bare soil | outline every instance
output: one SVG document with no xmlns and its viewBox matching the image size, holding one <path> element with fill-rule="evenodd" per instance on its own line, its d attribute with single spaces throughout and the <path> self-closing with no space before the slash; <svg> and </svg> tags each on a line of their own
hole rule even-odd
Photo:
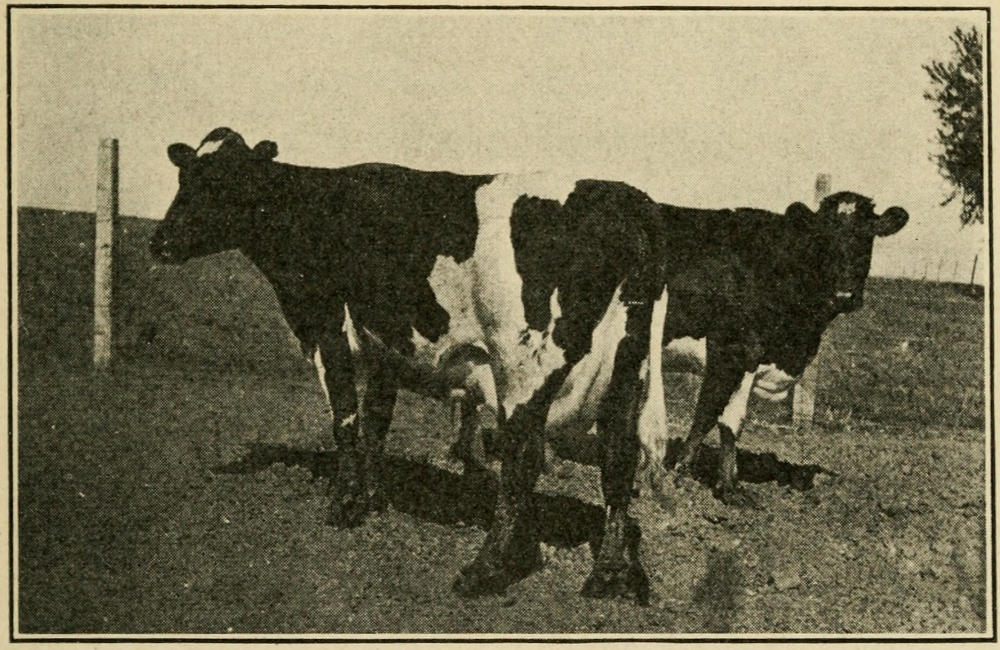
<svg viewBox="0 0 1000 650">
<path fill-rule="evenodd" d="M 602 513 L 597 469 L 554 459 L 536 488 L 545 566 L 499 596 L 465 600 L 451 594 L 451 580 L 478 550 L 491 514 L 495 486 L 488 480 L 467 480 L 447 454 L 447 417 L 441 405 L 404 393 L 388 439 L 391 508 L 353 530 L 338 530 L 323 524 L 332 457 L 322 393 L 259 274 L 238 255 L 215 256 L 178 268 L 151 267 L 143 245 L 152 223 L 123 219 L 118 254 L 116 367 L 105 376 L 88 370 L 92 216 L 21 209 L 19 213 L 18 335 L 16 465 L 16 623 L 20 633 L 253 633 L 530 633 L 637 634 L 712 633 L 983 633 L 994 612 L 987 596 L 986 506 L 987 462 L 983 393 L 983 301 L 946 285 L 872 279 L 863 310 L 834 322 L 816 361 L 820 369 L 816 425 L 806 433 L 787 427 L 787 410 L 753 406 L 754 417 L 741 442 L 741 473 L 762 509 L 741 511 L 718 503 L 706 487 L 641 495 L 632 508 L 643 529 L 642 556 L 654 588 L 650 607 L 578 596 L 591 565 L 591 544 L 600 532 Z M 683 436 L 699 380 L 678 375 L 668 385 L 673 434 Z M 710 481 L 711 447 L 700 471 Z"/>
<path fill-rule="evenodd" d="M 740 461 L 762 510 L 737 510 L 720 504 L 706 488 L 641 497 L 632 509 L 644 529 L 642 556 L 655 588 L 652 605 L 586 600 L 577 594 L 591 566 L 590 543 L 600 531 L 601 511 L 597 469 L 557 460 L 539 482 L 539 518 L 546 565 L 501 596 L 464 601 L 449 591 L 455 573 L 474 557 L 488 524 L 495 485 L 461 478 L 458 465 L 447 458 L 446 412 L 436 403 L 405 395 L 389 439 L 392 508 L 353 530 L 337 530 L 323 524 L 332 455 L 323 449 L 323 397 L 307 376 L 298 382 L 241 374 L 188 374 L 149 369 L 120 369 L 106 380 L 52 369 L 20 377 L 19 469 L 19 630 L 28 633 L 255 633 L 434 632 L 524 633 L 887 632 L 978 632 L 985 627 L 984 474 L 983 435 L 977 431 L 830 430 L 796 433 L 756 424 L 747 432 Z"/>
</svg>

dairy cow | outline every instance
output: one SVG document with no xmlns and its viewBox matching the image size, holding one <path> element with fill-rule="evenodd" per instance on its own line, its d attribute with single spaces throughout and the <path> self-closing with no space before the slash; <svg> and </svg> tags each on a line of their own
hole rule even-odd
<svg viewBox="0 0 1000 650">
<path fill-rule="evenodd" d="M 580 436 L 596 424 L 606 513 L 604 536 L 583 592 L 591 596 L 627 595 L 645 601 L 649 584 L 638 557 L 639 529 L 627 513 L 640 450 L 636 422 L 662 419 L 663 399 L 643 399 L 640 376 L 642 360 L 660 347 L 666 310 L 660 207 L 638 190 L 622 183 L 531 175 L 469 175 L 419 171 L 378 162 L 334 169 L 300 167 L 275 161 L 277 146 L 266 140 L 250 148 L 238 133 L 221 127 L 208 134 L 197 148 L 179 143 L 168 146 L 169 158 L 179 170 L 179 190 L 149 245 L 156 259 L 174 263 L 228 249 L 240 249 L 270 280 L 291 329 L 313 355 L 332 410 L 338 461 L 327 519 L 336 526 L 351 526 L 387 504 L 382 485 L 382 450 L 398 388 L 445 399 L 457 388 L 478 399 L 495 389 L 502 465 L 494 520 L 477 557 L 458 574 L 453 587 L 463 596 L 500 591 L 539 564 L 539 545 L 534 532 L 532 491 L 544 459 L 544 436 Z"/>
<path fill-rule="evenodd" d="M 705 372 L 683 455 L 676 468 L 678 481 L 687 477 L 702 441 L 714 425 L 718 427 L 721 446 L 719 476 L 714 490 L 723 501 L 752 506 L 754 501 L 736 484 L 736 444 L 752 393 L 770 400 L 783 400 L 817 352 L 823 332 L 835 316 L 860 309 L 875 237 L 891 236 L 905 225 L 909 215 L 901 207 L 890 207 L 879 215 L 872 200 L 854 192 L 840 192 L 826 197 L 815 212 L 801 203 L 793 203 L 783 215 L 755 209 L 702 210 L 662 205 L 660 211 L 665 280 L 671 296 L 664 332 L 667 363 L 686 362 L 686 368 Z M 661 466 L 665 449 L 665 433 L 654 428 L 641 427 L 640 433 L 652 472 Z"/>
</svg>

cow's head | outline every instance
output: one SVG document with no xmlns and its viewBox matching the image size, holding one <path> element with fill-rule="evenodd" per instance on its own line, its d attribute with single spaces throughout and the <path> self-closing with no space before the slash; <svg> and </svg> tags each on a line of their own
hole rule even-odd
<svg viewBox="0 0 1000 650">
<path fill-rule="evenodd" d="M 262 162 L 271 161 L 277 154 L 277 147 L 273 142 L 263 141 L 250 149 L 239 134 L 223 126 L 210 132 L 196 149 L 184 143 L 171 144 L 167 149 L 168 157 L 179 170 L 179 190 L 150 242 L 152 256 L 163 262 L 181 263 L 189 259 L 237 247 L 249 224 L 250 215 L 256 207 L 261 189 L 258 170 Z"/>
<path fill-rule="evenodd" d="M 799 202 L 788 208 L 787 215 L 792 219 L 796 233 L 808 250 L 809 267 L 803 271 L 810 277 L 812 290 L 819 292 L 816 298 L 826 302 L 832 314 L 853 312 L 862 306 L 864 286 L 869 273 L 874 237 L 892 235 L 901 229 L 908 220 L 908 213 L 901 207 L 890 207 L 881 214 L 876 213 L 871 199 L 852 192 L 839 192 L 824 198 L 816 214 Z"/>
</svg>

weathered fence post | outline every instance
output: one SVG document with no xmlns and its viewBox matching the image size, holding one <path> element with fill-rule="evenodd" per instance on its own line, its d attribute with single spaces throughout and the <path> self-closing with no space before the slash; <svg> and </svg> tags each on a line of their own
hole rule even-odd
<svg viewBox="0 0 1000 650">
<path fill-rule="evenodd" d="M 111 311 L 113 271 L 112 267 L 113 235 L 118 209 L 118 140 L 113 138 L 102 138 L 98 150 L 94 260 L 94 311 L 93 334 L 93 364 L 96 369 L 106 369 L 111 362 L 112 338 L 112 315 Z"/>
<path fill-rule="evenodd" d="M 976 268 L 978 261 L 978 252 L 974 257 L 974 262 L 973 262 L 969 285 L 971 286 L 974 285 Z"/>
<path fill-rule="evenodd" d="M 802 378 L 793 388 L 792 399 L 792 420 L 795 427 L 806 429 L 810 427 L 813 421 L 818 370 L 815 361 L 805 368 Z M 831 175 L 826 173 L 821 173 L 817 175 L 815 186 L 815 202 L 818 206 L 824 198 L 830 194 L 831 188 Z"/>
</svg>

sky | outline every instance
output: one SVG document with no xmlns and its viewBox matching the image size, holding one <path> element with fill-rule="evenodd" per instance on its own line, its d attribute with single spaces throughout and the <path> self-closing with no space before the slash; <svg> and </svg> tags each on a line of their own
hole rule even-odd
<svg viewBox="0 0 1000 650">
<path fill-rule="evenodd" d="M 910 222 L 898 235 L 876 242 L 872 274 L 968 280 L 975 254 L 981 253 L 976 276 L 984 278 L 985 227 L 959 227 L 959 205 L 939 206 L 950 189 L 928 156 L 936 151 L 934 106 L 921 96 L 930 84 L 920 64 L 949 57 L 954 27 L 986 29 L 984 11 L 889 12 L 783 11 L 543 11 L 76 9 L 14 9 L 12 14 L 13 166 L 16 205 L 93 211 L 97 143 L 102 136 L 120 139 L 120 213 L 161 219 L 177 188 L 177 173 L 165 154 L 170 142 L 196 144 L 213 128 L 224 125 L 239 131 L 251 146 L 262 138 L 277 142 L 280 162 L 332 167 L 377 160 L 420 168 L 479 173 L 549 170 L 627 182 L 668 203 L 706 208 L 748 206 L 783 211 L 793 201 L 812 203 L 816 174 L 830 173 L 834 190 L 853 190 L 874 198 L 879 210 L 898 204 L 910 213 Z"/>
</svg>

